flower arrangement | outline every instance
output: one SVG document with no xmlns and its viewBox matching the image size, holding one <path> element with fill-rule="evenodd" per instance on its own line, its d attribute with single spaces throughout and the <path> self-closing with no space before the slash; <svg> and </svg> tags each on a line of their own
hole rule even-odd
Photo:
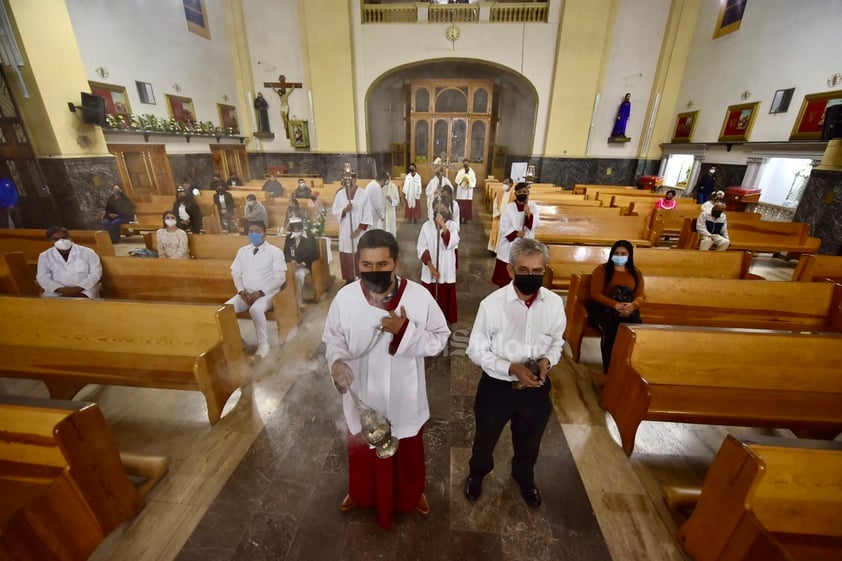
<svg viewBox="0 0 842 561">
<path fill-rule="evenodd" d="M 325 213 L 321 212 L 315 219 L 310 219 L 309 214 L 305 214 L 304 228 L 309 236 L 312 238 L 317 239 L 322 237 L 324 232 L 326 219 Z"/>
<path fill-rule="evenodd" d="M 106 116 L 106 128 L 110 130 L 122 130 L 146 132 L 151 131 L 156 132 L 177 134 L 220 136 L 227 135 L 232 136 L 241 134 L 239 130 L 233 127 L 224 128 L 216 125 L 212 121 L 196 122 L 187 122 L 179 121 L 173 118 L 166 120 L 151 114 L 110 115 Z"/>
</svg>

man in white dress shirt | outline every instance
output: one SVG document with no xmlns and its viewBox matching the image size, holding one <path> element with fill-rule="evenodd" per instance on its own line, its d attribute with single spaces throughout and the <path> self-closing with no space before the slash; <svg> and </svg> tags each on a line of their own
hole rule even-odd
<svg viewBox="0 0 842 561">
<path fill-rule="evenodd" d="M 36 279 L 43 291 L 42 296 L 47 297 L 97 298 L 99 296 L 102 271 L 101 261 L 96 252 L 89 248 L 73 243 L 66 228 L 54 226 L 46 230 L 46 237 L 55 246 L 39 254 Z"/>
<path fill-rule="evenodd" d="M 476 176 L 474 171 L 470 166 L 470 161 L 466 158 L 463 162 L 463 168 L 458 171 L 455 180 L 457 188 L 456 194 L 456 198 L 460 207 L 462 224 L 472 219 L 472 205 L 474 189 L 476 186 Z"/>
<path fill-rule="evenodd" d="M 535 240 L 521 237 L 512 244 L 508 269 L 512 281 L 487 297 L 481 302 L 470 337 L 467 353 L 471 360 L 483 369 L 474 404 L 476 426 L 469 475 L 465 483 L 465 495 L 471 502 L 480 498 L 483 478 L 494 469 L 493 451 L 504 427 L 509 421 L 514 451 L 511 472 L 527 505 L 537 509 L 541 504 L 541 497 L 534 481 L 534 465 L 538 457 L 542 436 L 552 410 L 548 372 L 560 360 L 566 319 L 563 301 L 558 295 L 542 286 L 549 259 L 548 248 Z"/>
<path fill-rule="evenodd" d="M 267 330 L 266 312 L 273 309 L 273 297 L 282 289 L 286 279 L 286 265 L 283 251 L 265 241 L 265 225 L 261 221 L 249 224 L 248 233 L 250 244 L 239 249 L 231 266 L 232 278 L 238 293 L 225 304 L 232 304 L 237 313 L 248 311 L 256 329 L 258 345 L 256 355 L 262 359 L 267 356 L 270 349 Z"/>
<path fill-rule="evenodd" d="M 348 432 L 349 491 L 339 510 L 346 511 L 358 506 L 376 508 L 378 522 L 385 530 L 391 527 L 393 513 L 417 510 L 425 515 L 431 512 L 424 493 L 425 471 L 423 428 L 430 415 L 426 389 L 424 357 L 437 355 L 445 346 L 450 333 L 440 309 L 427 290 L 416 283 L 397 276 L 399 246 L 394 236 L 382 230 L 371 230 L 362 235 L 359 244 L 359 267 L 361 279 L 340 289 L 329 309 L 322 338 L 326 346 L 326 357 L 334 385 L 342 395 L 343 409 Z M 380 458 L 361 436 L 361 423 L 348 389 L 352 389 L 366 405 L 383 414 L 392 422 L 392 437 L 399 439 L 398 451 L 389 458 Z M 376 327 L 384 330 L 377 336 Z"/>
</svg>

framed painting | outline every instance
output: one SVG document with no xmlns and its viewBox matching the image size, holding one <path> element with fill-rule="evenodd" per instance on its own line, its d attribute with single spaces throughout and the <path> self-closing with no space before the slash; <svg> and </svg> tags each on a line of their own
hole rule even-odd
<svg viewBox="0 0 842 561">
<path fill-rule="evenodd" d="M 136 85 L 140 101 L 144 104 L 156 104 L 154 93 L 151 83 L 147 82 L 136 81 Z"/>
<path fill-rule="evenodd" d="M 289 123 L 289 135 L 292 146 L 296 148 L 309 148 L 310 144 L 309 135 L 309 128 L 307 120 L 290 120 Z"/>
<path fill-rule="evenodd" d="M 803 101 L 797 118 L 789 140 L 821 140 L 825 114 L 827 108 L 835 105 L 842 104 L 842 90 L 833 91 L 806 95 Z"/>
<path fill-rule="evenodd" d="M 747 0 L 720 0 L 720 7 L 717 21 L 713 36 L 713 39 L 729 34 L 739 29 L 745 10 Z"/>
<path fill-rule="evenodd" d="M 167 101 L 167 105 L 170 118 L 174 119 L 181 123 L 188 124 L 192 124 L 196 122 L 196 118 L 192 100 L 193 99 L 174 95 L 165 94 Z"/>
<path fill-rule="evenodd" d="M 230 130 L 234 133 L 239 133 L 239 126 L 236 107 L 232 105 L 222 104 L 217 103 L 217 107 L 221 126 L 226 133 Z"/>
<path fill-rule="evenodd" d="M 760 102 L 749 103 L 729 106 L 721 130 L 719 137 L 719 142 L 740 141 L 747 141 L 750 135 Z"/>
<path fill-rule="evenodd" d="M 795 88 L 790 88 L 776 91 L 771 104 L 769 113 L 772 114 L 783 113 L 787 112 L 795 90 Z"/>
<path fill-rule="evenodd" d="M 114 116 L 121 115 L 127 117 L 131 114 L 131 110 L 125 87 L 121 86 L 94 82 L 89 82 L 90 89 L 92 94 L 104 98 L 106 114 Z"/>
<path fill-rule="evenodd" d="M 678 114 L 672 142 L 691 142 L 692 137 L 698 118 L 699 111 L 692 111 Z"/>
</svg>

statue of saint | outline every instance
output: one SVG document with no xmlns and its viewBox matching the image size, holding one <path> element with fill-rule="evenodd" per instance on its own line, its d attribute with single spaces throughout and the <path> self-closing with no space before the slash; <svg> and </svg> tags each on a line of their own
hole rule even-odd
<svg viewBox="0 0 842 561">
<path fill-rule="evenodd" d="M 619 107 L 615 123 L 611 135 L 612 138 L 617 137 L 626 138 L 626 128 L 630 113 L 631 104 L 630 101 L 630 93 L 626 93 L 624 99 Z"/>
<path fill-rule="evenodd" d="M 269 105 L 262 93 L 258 93 L 254 101 L 254 106 L 257 116 L 258 133 L 271 133 L 269 121 L 268 110 Z"/>
</svg>

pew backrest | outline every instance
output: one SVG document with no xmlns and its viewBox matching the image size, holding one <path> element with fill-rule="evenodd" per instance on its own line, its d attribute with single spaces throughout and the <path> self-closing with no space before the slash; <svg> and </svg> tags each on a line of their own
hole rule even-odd
<svg viewBox="0 0 842 561">
<path fill-rule="evenodd" d="M 37 229 L 0 229 L 0 253 L 19 252 L 23 253 L 28 263 L 36 265 L 39 254 L 53 247 L 53 243 L 46 239 L 45 230 Z M 99 230 L 69 230 L 70 236 L 74 243 L 93 249 L 100 257 L 108 255 L 115 255 L 115 251 L 108 232 Z"/>
<path fill-rule="evenodd" d="M 820 255 L 802 255 L 793 274 L 792 280 L 799 282 L 842 282 L 842 256 Z"/>
</svg>

